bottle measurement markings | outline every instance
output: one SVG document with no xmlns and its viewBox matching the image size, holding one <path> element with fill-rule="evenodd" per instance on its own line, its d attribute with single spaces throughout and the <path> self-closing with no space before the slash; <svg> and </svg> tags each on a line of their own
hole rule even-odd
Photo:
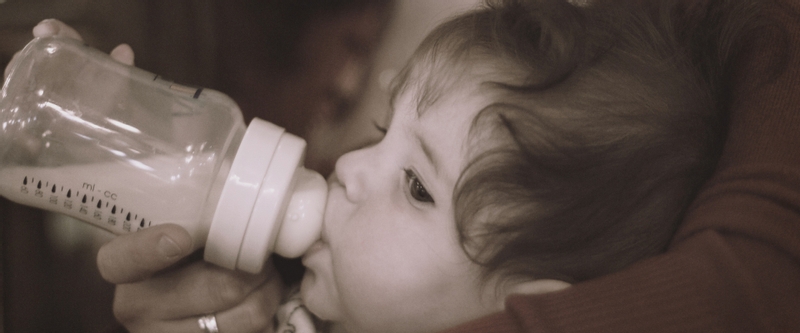
<svg viewBox="0 0 800 333">
<path fill-rule="evenodd" d="M 82 183 L 80 190 L 75 190 L 73 195 L 73 188 L 66 188 L 55 183 L 51 185 L 49 181 L 38 179 L 32 176 L 24 176 L 20 189 L 20 193 L 27 195 L 30 193 L 29 185 L 35 184 L 33 191 L 35 197 L 44 198 L 48 187 L 50 193 L 47 198 L 48 202 L 54 205 L 58 205 L 60 195 L 66 190 L 64 197 L 61 201 L 64 209 L 72 211 L 73 207 L 73 198 L 80 198 L 80 204 L 78 209 L 78 213 L 88 216 L 90 211 L 89 203 L 96 203 L 92 212 L 92 218 L 99 221 L 106 218 L 106 223 L 112 226 L 116 226 L 119 217 L 124 216 L 122 226 L 122 230 L 130 232 L 132 226 L 138 226 L 136 230 L 151 226 L 152 222 L 143 217 L 140 219 L 138 214 L 129 211 L 125 214 L 125 209 L 112 203 L 118 199 L 118 194 L 108 190 L 95 189 L 95 184 L 89 183 Z M 85 191 L 81 197 L 81 190 Z M 98 198 L 94 197 L 97 192 Z"/>
</svg>

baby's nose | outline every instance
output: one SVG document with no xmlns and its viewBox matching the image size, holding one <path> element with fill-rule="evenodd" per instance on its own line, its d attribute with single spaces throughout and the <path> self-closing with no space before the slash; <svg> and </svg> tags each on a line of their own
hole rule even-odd
<svg viewBox="0 0 800 333">
<path fill-rule="evenodd" d="M 360 151 L 354 151 L 346 154 L 339 158 L 336 163 L 335 171 L 329 179 L 329 184 L 335 187 L 337 183 L 344 188 L 348 200 L 352 202 L 357 202 L 363 199 L 368 172 L 367 168 L 369 163 L 366 159 L 362 158 Z"/>
</svg>

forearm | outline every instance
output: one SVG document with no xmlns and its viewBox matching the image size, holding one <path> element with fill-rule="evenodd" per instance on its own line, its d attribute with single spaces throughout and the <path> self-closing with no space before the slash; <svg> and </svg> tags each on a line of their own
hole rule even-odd
<svg viewBox="0 0 800 333">
<path fill-rule="evenodd" d="M 576 285 L 562 292 L 535 296 L 512 296 L 507 300 L 506 311 L 462 326 L 448 332 L 616 332 L 781 332 L 800 327 L 796 314 L 800 312 L 800 267 L 783 252 L 761 242 L 733 235 L 724 235 L 711 231 L 694 235 L 667 254 L 642 262 L 622 272 L 589 282 Z"/>
</svg>

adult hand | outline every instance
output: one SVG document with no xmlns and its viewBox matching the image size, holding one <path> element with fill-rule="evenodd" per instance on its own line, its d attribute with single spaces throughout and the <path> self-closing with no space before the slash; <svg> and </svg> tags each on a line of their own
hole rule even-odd
<svg viewBox="0 0 800 333">
<path fill-rule="evenodd" d="M 117 284 L 114 303 L 114 315 L 131 332 L 200 332 L 198 319 L 204 315 L 213 314 L 220 332 L 226 333 L 249 332 L 271 332 L 273 327 L 272 319 L 282 297 L 283 286 L 272 265 L 268 263 L 264 271 L 256 275 L 224 269 L 202 261 L 198 253 L 190 255 L 192 247 L 190 235 L 178 225 L 160 225 L 118 237 L 103 246 L 98 254 L 98 266 L 103 277 L 110 282 Z"/>
</svg>

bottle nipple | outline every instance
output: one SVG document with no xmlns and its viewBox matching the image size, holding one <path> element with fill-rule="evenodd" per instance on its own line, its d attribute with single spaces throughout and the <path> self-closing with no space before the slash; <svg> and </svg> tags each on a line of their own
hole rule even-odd
<svg viewBox="0 0 800 333">
<path fill-rule="evenodd" d="M 274 252 L 288 258 L 294 258 L 303 255 L 314 242 L 320 237 L 327 195 L 327 184 L 324 178 L 318 173 L 301 168 L 297 172 L 295 176 L 296 185 L 278 232 Z"/>
<path fill-rule="evenodd" d="M 260 271 L 272 252 L 290 258 L 301 256 L 320 236 L 327 195 L 327 184 L 322 176 L 302 166 L 306 144 L 304 140 L 285 132 L 282 128 L 255 118 L 248 128 L 241 143 L 226 180 L 210 227 L 205 250 L 205 260 L 223 267 L 255 273 Z"/>
</svg>

